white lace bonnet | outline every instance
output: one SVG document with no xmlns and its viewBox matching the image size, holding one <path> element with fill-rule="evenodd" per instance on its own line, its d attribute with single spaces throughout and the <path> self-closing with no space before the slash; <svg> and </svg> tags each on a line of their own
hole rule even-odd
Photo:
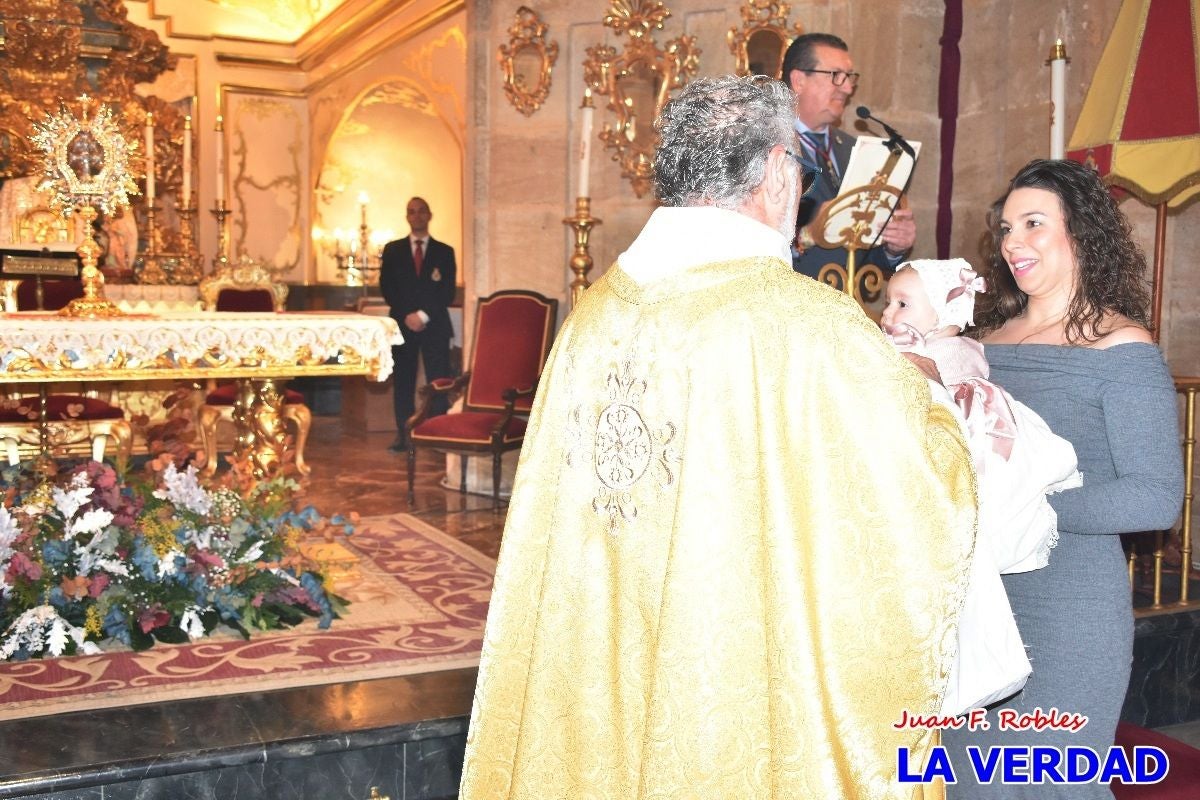
<svg viewBox="0 0 1200 800">
<path fill-rule="evenodd" d="M 898 268 L 911 267 L 918 273 L 938 318 L 938 329 L 953 325 L 963 329 L 973 324 L 975 292 L 986 292 L 986 283 L 964 258 L 942 260 L 926 259 L 909 261 Z"/>
</svg>

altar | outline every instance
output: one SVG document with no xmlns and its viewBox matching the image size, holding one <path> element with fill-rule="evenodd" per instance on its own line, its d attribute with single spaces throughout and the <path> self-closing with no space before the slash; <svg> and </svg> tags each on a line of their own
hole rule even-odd
<svg viewBox="0 0 1200 800">
<path fill-rule="evenodd" d="M 244 385 L 238 401 L 244 423 L 237 443 L 265 474 L 278 465 L 282 435 L 280 420 L 281 395 L 275 383 L 280 379 L 305 376 L 365 376 L 374 381 L 385 381 L 392 371 L 391 347 L 404 341 L 393 319 L 346 312 L 281 312 L 271 313 L 177 311 L 99 319 L 68 317 L 46 312 L 21 312 L 0 314 L 0 381 L 11 385 L 175 380 L 235 379 Z"/>
</svg>

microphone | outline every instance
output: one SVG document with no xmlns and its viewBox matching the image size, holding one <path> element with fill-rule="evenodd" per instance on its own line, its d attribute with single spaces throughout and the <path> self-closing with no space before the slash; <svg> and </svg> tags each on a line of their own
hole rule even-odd
<svg viewBox="0 0 1200 800">
<path fill-rule="evenodd" d="M 866 106 L 861 105 L 856 108 L 857 116 L 863 119 L 869 119 L 881 125 L 890 138 L 890 143 L 897 146 L 916 161 L 916 156 L 915 151 L 900 133 L 885 122 L 872 115 L 870 111 Z"/>
<path fill-rule="evenodd" d="M 893 148 L 897 147 L 909 155 L 915 163 L 916 159 L 915 151 L 899 132 L 886 123 L 871 114 L 869 108 L 860 104 L 856 109 L 857 116 L 863 119 L 870 119 L 881 125 L 890 138 L 887 144 Z M 903 197 L 907 190 L 912 178 L 912 172 L 910 172 L 905 184 L 895 202 L 891 207 L 883 224 L 871 244 L 869 249 L 873 249 L 878 243 L 884 229 L 891 220 Z"/>
</svg>

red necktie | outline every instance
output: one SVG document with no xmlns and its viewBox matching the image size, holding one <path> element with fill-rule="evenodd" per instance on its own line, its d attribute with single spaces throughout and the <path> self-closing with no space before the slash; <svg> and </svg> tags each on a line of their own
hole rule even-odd
<svg viewBox="0 0 1200 800">
<path fill-rule="evenodd" d="M 423 240 L 416 240 L 413 259 L 415 270 L 417 277 L 421 276 L 423 261 L 423 250 L 424 244 Z"/>
</svg>

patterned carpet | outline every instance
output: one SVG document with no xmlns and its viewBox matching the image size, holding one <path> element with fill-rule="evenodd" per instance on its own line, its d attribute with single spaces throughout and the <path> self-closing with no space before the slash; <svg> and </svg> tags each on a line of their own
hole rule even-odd
<svg viewBox="0 0 1200 800">
<path fill-rule="evenodd" d="M 158 645 L 141 653 L 111 650 L 101 655 L 0 664 L 0 720 L 73 711 L 412 674 L 477 665 L 495 562 L 407 513 L 363 519 L 352 536 L 329 544 L 320 540 L 305 544 L 326 566 L 337 593 L 351 601 L 349 614 L 322 632 L 313 620 L 288 630 L 256 634 L 247 642 L 229 630 L 188 645 Z"/>
</svg>

